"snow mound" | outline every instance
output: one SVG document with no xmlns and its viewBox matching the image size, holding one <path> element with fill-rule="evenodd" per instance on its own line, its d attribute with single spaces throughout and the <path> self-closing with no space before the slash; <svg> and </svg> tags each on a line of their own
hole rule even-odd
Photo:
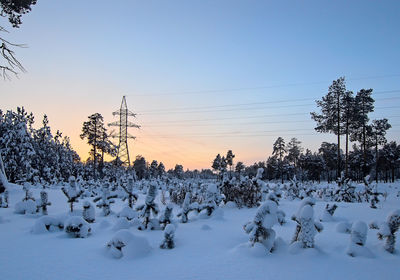
<svg viewBox="0 0 400 280">
<path fill-rule="evenodd" d="M 31 200 L 26 200 L 28 201 L 21 201 L 15 204 L 15 213 L 20 214 L 35 214 L 37 209 L 36 204 L 35 202 Z"/>
<path fill-rule="evenodd" d="M 207 231 L 212 229 L 209 225 L 205 224 L 201 226 L 201 230 L 203 230 Z"/>
<path fill-rule="evenodd" d="M 67 234 L 72 237 L 79 238 L 86 238 L 90 234 L 91 230 L 89 223 L 87 223 L 82 217 L 76 216 L 72 216 L 74 217 L 71 217 L 65 222 L 64 227 Z"/>
<path fill-rule="evenodd" d="M 232 201 L 228 201 L 225 205 L 224 207 L 228 209 L 236 209 L 237 207 L 236 203 Z"/>
<path fill-rule="evenodd" d="M 36 234 L 40 234 L 48 232 L 52 232 L 62 230 L 64 227 L 64 222 L 62 219 L 54 217 L 48 216 L 44 216 L 36 220 L 31 230 L 32 233 Z"/>
<path fill-rule="evenodd" d="M 128 219 L 126 220 L 131 220 L 138 217 L 138 215 L 136 211 L 135 211 L 131 208 L 127 206 L 128 207 L 124 207 L 117 215 L 117 217 L 122 217 Z"/>
<path fill-rule="evenodd" d="M 336 227 L 336 231 L 340 233 L 349 233 L 351 232 L 352 224 L 353 223 L 347 222 L 340 222 L 342 223 L 338 223 Z"/>
<path fill-rule="evenodd" d="M 110 256 L 114 258 L 120 258 L 124 257 L 129 259 L 140 258 L 148 255 L 151 250 L 151 246 L 146 238 L 133 235 L 130 231 L 126 230 L 121 230 L 116 233 L 114 237 L 107 244 L 107 251 Z"/>
<path fill-rule="evenodd" d="M 112 229 L 115 231 L 121 230 L 124 229 L 129 229 L 131 227 L 131 223 L 125 218 L 121 217 L 122 218 L 118 218 L 116 223 L 115 224 Z"/>
<path fill-rule="evenodd" d="M 352 257 L 361 257 L 370 258 L 374 258 L 374 254 L 367 248 L 365 246 L 361 246 L 351 242 L 347 249 L 347 255 L 351 256 Z"/>
</svg>

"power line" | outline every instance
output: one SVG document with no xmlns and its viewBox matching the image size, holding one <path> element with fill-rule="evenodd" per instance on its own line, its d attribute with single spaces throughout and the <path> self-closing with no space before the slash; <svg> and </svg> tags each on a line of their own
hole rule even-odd
<svg viewBox="0 0 400 280">
<path fill-rule="evenodd" d="M 222 105 L 205 106 L 197 107 L 184 107 L 168 109 L 154 110 L 142 111 L 137 114 L 140 115 L 153 115 L 174 114 L 178 114 L 214 112 L 238 111 L 249 110 L 254 110 L 267 109 L 271 107 L 260 107 L 261 105 L 266 104 L 270 105 L 271 104 L 283 103 L 314 100 L 316 99 L 312 98 L 304 98 L 302 99 L 289 99 L 274 101 L 253 102 L 249 103 L 230 104 Z M 293 104 L 287 105 L 275 106 L 272 108 L 286 108 L 295 107 L 312 106 L 316 103 L 308 103 L 306 104 Z M 400 90 L 394 90 L 390 91 L 385 91 L 377 92 L 376 94 L 392 93 L 396 92 L 400 92 Z M 387 100 L 400 99 L 400 97 L 389 97 L 379 99 L 379 101 Z M 243 106 L 249 108 L 239 108 L 219 109 L 217 108 L 236 107 L 241 107 Z"/>
<path fill-rule="evenodd" d="M 197 90 L 193 90 L 177 92 L 152 93 L 144 94 L 128 94 L 129 96 L 144 97 L 162 96 L 183 95 L 192 95 L 214 93 L 212 94 L 221 93 L 228 93 L 253 90 L 258 90 L 276 88 L 288 87 L 303 86 L 312 85 L 325 84 L 333 81 L 322 81 L 320 82 L 316 82 L 294 83 L 290 83 L 274 85 L 264 86 L 249 87 L 233 88 L 219 89 Z M 395 74 L 391 75 L 369 76 L 365 77 L 345 79 L 347 81 L 370 80 L 375 79 L 389 78 L 396 77 L 400 77 L 400 74 Z"/>
</svg>

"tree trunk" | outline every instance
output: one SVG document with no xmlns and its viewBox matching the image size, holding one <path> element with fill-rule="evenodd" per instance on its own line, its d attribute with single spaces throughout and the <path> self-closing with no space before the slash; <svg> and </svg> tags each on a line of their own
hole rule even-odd
<svg viewBox="0 0 400 280">
<path fill-rule="evenodd" d="M 337 98 L 337 134 L 338 138 L 337 143 L 338 141 L 337 154 L 337 172 L 336 177 L 339 178 L 340 176 L 340 165 L 341 161 L 340 156 L 340 96 L 338 93 Z"/>
</svg>

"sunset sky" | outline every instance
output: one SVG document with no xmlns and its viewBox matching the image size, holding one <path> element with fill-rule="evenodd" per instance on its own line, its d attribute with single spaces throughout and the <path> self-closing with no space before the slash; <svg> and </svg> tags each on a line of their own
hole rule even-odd
<svg viewBox="0 0 400 280">
<path fill-rule="evenodd" d="M 316 133 L 309 113 L 316 110 L 315 101 L 325 95 L 332 80 L 345 75 L 348 89 L 356 92 L 362 88 L 374 88 L 375 109 L 370 119 L 387 117 L 392 126 L 387 139 L 400 141 L 400 1 L 311 1 L 195 0 L 165 1 L 38 0 L 31 13 L 23 16 L 23 25 L 18 29 L 13 29 L 3 17 L 0 24 L 10 31 L 1 35 L 12 42 L 28 44 L 29 48 L 14 50 L 28 72 L 10 81 L 0 81 L 0 109 L 7 110 L 22 106 L 35 114 L 38 126 L 44 113 L 48 115 L 53 132 L 58 129 L 71 138 L 72 145 L 84 161 L 88 156 L 89 147 L 79 136 L 83 123 L 89 115 L 97 112 L 103 115 L 106 123 L 115 121 L 111 113 L 119 108 L 122 96 L 126 95 L 129 109 L 139 115 L 131 121 L 143 126 L 140 130 L 130 129 L 130 134 L 137 136 L 137 140 L 129 142 L 131 160 L 140 153 L 149 161 L 156 159 L 172 169 L 178 162 L 186 168 L 208 168 L 217 153 L 225 154 L 231 148 L 236 156 L 235 160 L 249 164 L 267 159 L 271 154 L 273 142 L 281 135 L 288 143 L 291 137 L 297 137 L 305 148 L 317 150 L 322 141 L 335 142 L 334 135 Z"/>
</svg>

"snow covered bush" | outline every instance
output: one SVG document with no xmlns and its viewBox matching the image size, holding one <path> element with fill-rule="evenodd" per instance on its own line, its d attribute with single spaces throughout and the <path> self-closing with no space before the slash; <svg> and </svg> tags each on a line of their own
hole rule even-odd
<svg viewBox="0 0 400 280">
<path fill-rule="evenodd" d="M 134 235 L 130 232 L 125 229 L 117 232 L 113 238 L 107 243 L 106 247 L 109 255 L 115 258 L 127 257 L 130 258 L 136 258 L 141 257 L 146 255 L 150 252 L 151 248 L 147 239 L 143 237 L 139 237 Z"/>
<path fill-rule="evenodd" d="M 281 210 L 279 209 L 278 208 L 276 212 L 279 224 L 282 225 L 286 223 L 285 216 L 286 218 L 286 214 Z M 266 200 L 272 201 L 276 203 L 277 206 L 279 206 L 279 200 L 277 196 L 276 196 L 274 192 L 272 192 L 267 195 Z"/>
<path fill-rule="evenodd" d="M 206 210 L 207 216 L 211 216 L 211 215 L 218 205 L 222 200 L 221 195 L 218 189 L 216 184 L 209 184 L 207 190 L 205 201 L 201 206 L 200 204 L 200 211 L 205 210 Z"/>
<path fill-rule="evenodd" d="M 62 219 L 54 217 L 48 216 L 43 216 L 36 220 L 33 227 L 32 228 L 32 233 L 38 234 L 47 232 L 51 232 L 59 230 L 62 230 L 64 227 L 64 223 Z"/>
<path fill-rule="evenodd" d="M 386 251 L 393 254 L 395 250 L 396 234 L 396 233 L 399 229 L 400 225 L 400 210 L 397 210 L 393 212 L 387 217 L 387 221 L 383 223 L 379 226 L 378 237 L 381 240 L 385 238 L 386 240 L 384 247 Z"/>
<path fill-rule="evenodd" d="M 109 183 L 105 183 L 101 191 L 101 194 L 93 200 L 94 203 L 98 202 L 96 205 L 97 207 L 102 208 L 103 214 L 104 216 L 108 216 L 111 212 L 110 206 L 112 203 L 116 203 L 114 199 L 118 196 L 116 195 L 111 195 L 110 190 L 109 191 L 110 186 Z"/>
<path fill-rule="evenodd" d="M 8 198 L 7 181 L 1 169 L 0 170 L 0 207 L 3 208 L 8 208 Z"/>
<path fill-rule="evenodd" d="M 305 197 L 302 201 L 298 210 L 296 214 L 292 216 L 292 220 L 293 220 L 297 223 L 294 235 L 292 239 L 292 243 L 299 242 L 302 248 L 312 248 L 314 245 L 314 237 L 316 234 L 316 232 L 320 232 L 324 229 L 321 223 L 314 221 L 314 212 L 312 207 L 315 205 L 315 199 L 309 197 Z"/>
<path fill-rule="evenodd" d="M 243 207 L 247 207 L 249 208 L 257 206 L 260 201 L 262 197 L 261 188 L 262 186 L 266 187 L 264 183 L 256 177 L 252 179 L 245 177 L 241 177 L 239 181 L 234 178 L 230 180 L 226 179 L 220 184 L 220 189 L 225 198 L 224 199 L 225 203 L 230 201 L 234 202 L 239 208 Z"/>
<path fill-rule="evenodd" d="M 8 208 L 9 206 L 9 194 L 7 189 L 6 189 L 1 193 L 0 194 L 0 207 L 3 208 Z"/>
<path fill-rule="evenodd" d="M 347 254 L 352 257 L 355 257 L 359 255 L 362 255 L 362 247 L 365 245 L 367 237 L 367 232 L 368 228 L 366 224 L 362 221 L 358 221 L 358 222 L 353 223 L 351 230 L 350 242 L 349 246 L 347 250 Z"/>
<path fill-rule="evenodd" d="M 73 204 L 76 202 L 78 202 L 79 197 L 83 194 L 83 190 L 79 190 L 76 184 L 76 180 L 74 176 L 71 176 L 69 179 L 69 185 L 61 188 L 62 191 L 67 198 L 68 199 L 68 203 L 70 203 L 70 211 L 72 214 L 73 210 Z"/>
<path fill-rule="evenodd" d="M 250 235 L 249 240 L 252 247 L 255 243 L 259 243 L 263 244 L 266 248 L 268 252 L 272 252 L 274 248 L 273 249 L 275 238 L 275 231 L 271 228 L 278 222 L 277 213 L 277 206 L 275 202 L 271 201 L 267 201 L 259 207 L 253 220 L 254 221 L 249 222 L 243 226 L 244 231 Z"/>
<path fill-rule="evenodd" d="M 294 235 L 293 241 L 300 243 L 303 248 L 314 248 L 314 238 L 317 232 L 322 231 L 323 227 L 320 223 L 314 221 L 314 211 L 311 205 L 306 205 L 302 207 L 302 208 L 298 217 L 297 216 L 298 222 L 298 228 L 296 228 L 295 237 Z"/>
<path fill-rule="evenodd" d="M 165 227 L 164 232 L 164 239 L 161 244 L 160 247 L 162 249 L 172 249 L 175 247 L 174 238 L 175 230 L 175 226 L 171 224 L 169 224 Z"/>
<path fill-rule="evenodd" d="M 185 196 L 185 198 L 182 205 L 182 211 L 176 216 L 181 218 L 181 223 L 187 223 L 188 221 L 188 215 L 191 211 L 195 211 L 199 212 L 199 209 L 198 204 L 194 203 L 191 203 L 191 193 L 189 192 L 187 192 Z"/>
<path fill-rule="evenodd" d="M 353 203 L 358 201 L 358 198 L 355 191 L 356 188 L 352 183 L 350 179 L 346 179 L 345 180 L 343 176 L 341 177 L 343 178 L 339 179 L 338 186 L 334 194 L 333 195 L 335 201 L 338 202 L 342 202 Z"/>
<path fill-rule="evenodd" d="M 156 184 L 151 184 L 148 189 L 148 192 L 145 200 L 145 204 L 141 205 L 136 208 L 136 210 L 140 211 L 140 214 L 139 214 L 142 219 L 142 224 L 143 225 L 139 226 L 139 230 L 147 229 L 150 222 L 150 225 L 151 223 L 150 229 L 155 229 L 157 226 L 158 220 L 155 219 L 158 214 L 159 210 L 158 206 L 154 201 L 156 197 L 157 193 L 157 188 Z M 152 213 L 153 215 L 153 219 L 150 219 L 151 215 Z"/>
<path fill-rule="evenodd" d="M 138 195 L 134 190 L 134 181 L 133 177 L 129 177 L 126 185 L 122 184 L 121 186 L 125 193 L 125 197 L 124 195 L 123 200 L 124 202 L 127 198 L 128 200 L 128 204 L 130 208 L 133 208 L 133 204 L 137 201 L 138 197 Z"/>
<path fill-rule="evenodd" d="M 47 206 L 50 206 L 51 204 L 52 203 L 48 202 L 48 195 L 46 191 L 41 191 L 40 194 L 40 200 L 39 198 L 36 202 L 37 208 L 37 212 L 41 211 L 43 215 L 47 215 L 48 214 L 47 210 Z"/>
<path fill-rule="evenodd" d="M 161 228 L 164 229 L 165 229 L 167 225 L 172 223 L 172 217 L 173 205 L 171 204 L 167 204 L 165 208 L 161 215 L 159 220 Z"/>
<path fill-rule="evenodd" d="M 37 206 L 35 200 L 32 195 L 32 194 L 29 189 L 28 185 L 24 185 L 23 190 L 24 188 L 25 194 L 25 196 L 21 202 L 16 203 L 15 208 L 15 213 L 20 214 L 35 214 L 37 211 Z"/>
<path fill-rule="evenodd" d="M 83 209 L 82 216 L 85 221 L 89 223 L 93 223 L 95 220 L 95 207 L 88 201 L 84 201 L 83 205 Z"/>
<path fill-rule="evenodd" d="M 78 216 L 73 216 L 69 218 L 68 218 L 64 225 L 65 231 L 69 236 L 76 238 L 87 238 L 91 231 L 91 227 L 90 226 L 82 217 Z"/>
</svg>

